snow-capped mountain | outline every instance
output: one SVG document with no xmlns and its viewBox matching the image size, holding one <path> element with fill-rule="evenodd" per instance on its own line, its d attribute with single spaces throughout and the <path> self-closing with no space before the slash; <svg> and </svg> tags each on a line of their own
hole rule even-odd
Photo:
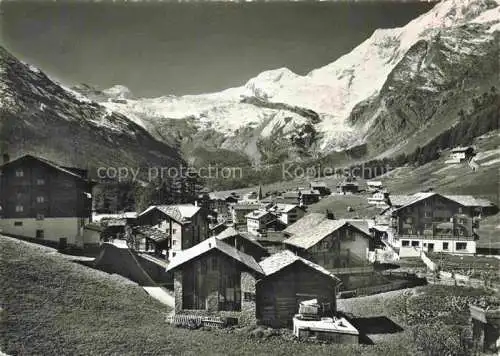
<svg viewBox="0 0 500 356">
<path fill-rule="evenodd" d="M 421 48 L 423 43 L 435 43 L 442 40 L 441 64 L 446 67 L 446 61 L 453 61 L 452 66 L 460 66 L 463 60 L 470 60 L 469 52 L 492 56 L 500 21 L 499 10 L 500 0 L 443 0 L 430 11 L 400 28 L 376 30 L 372 36 L 349 53 L 335 61 L 304 76 L 300 76 L 285 68 L 263 72 L 240 87 L 210 94 L 115 100 L 110 97 L 102 104 L 110 109 L 124 114 L 164 140 L 173 131 L 185 141 L 204 132 L 210 132 L 216 139 L 203 142 L 217 148 L 226 148 L 245 152 L 250 155 L 266 156 L 270 141 L 280 142 L 290 154 L 311 155 L 340 150 L 366 142 L 372 131 L 372 127 L 385 127 L 390 121 L 383 125 L 376 119 L 377 112 L 384 110 L 383 102 L 377 98 L 390 80 L 420 77 L 420 72 L 427 70 L 427 80 L 420 85 L 427 93 L 444 90 L 437 84 L 461 79 L 457 77 L 449 78 L 439 78 L 450 74 L 414 63 L 416 47 Z M 363 111 L 363 120 L 353 120 L 353 112 L 360 116 L 360 107 L 366 106 L 370 103 L 372 117 L 367 118 L 368 111 Z M 413 123 L 416 132 L 421 128 L 419 123 Z M 405 134 L 411 134 L 410 130 L 405 130 Z"/>
<path fill-rule="evenodd" d="M 150 164 L 172 164 L 180 161 L 180 154 L 171 147 L 154 139 L 145 129 L 131 122 L 128 118 L 92 101 L 86 96 L 57 84 L 35 67 L 24 64 L 0 46 L 0 134 L 1 150 L 10 154 L 12 158 L 29 153 L 58 161 L 62 164 L 96 168 L 102 164 L 111 164 L 115 167 L 145 167 Z"/>
</svg>

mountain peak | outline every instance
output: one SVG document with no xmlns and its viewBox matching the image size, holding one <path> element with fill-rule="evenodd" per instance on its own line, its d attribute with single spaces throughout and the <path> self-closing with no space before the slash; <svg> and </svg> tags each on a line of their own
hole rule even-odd
<svg viewBox="0 0 500 356">
<path fill-rule="evenodd" d="M 133 97 L 132 93 L 128 87 L 121 85 L 115 85 L 111 87 L 102 91 L 104 94 L 113 99 L 132 99 Z"/>
</svg>

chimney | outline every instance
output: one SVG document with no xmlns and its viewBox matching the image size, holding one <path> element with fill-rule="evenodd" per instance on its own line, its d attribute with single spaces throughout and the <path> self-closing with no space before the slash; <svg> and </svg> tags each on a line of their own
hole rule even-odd
<svg viewBox="0 0 500 356">
<path fill-rule="evenodd" d="M 5 164 L 9 162 L 10 161 L 10 157 L 8 153 L 4 153 L 3 156 L 3 164 Z"/>
<path fill-rule="evenodd" d="M 326 212 L 326 218 L 330 220 L 335 220 L 335 218 L 333 212 L 332 212 L 327 209 Z"/>
</svg>

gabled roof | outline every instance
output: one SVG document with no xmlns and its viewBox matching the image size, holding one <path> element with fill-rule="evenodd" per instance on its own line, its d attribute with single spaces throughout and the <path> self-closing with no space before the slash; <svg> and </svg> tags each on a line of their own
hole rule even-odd
<svg viewBox="0 0 500 356">
<path fill-rule="evenodd" d="M 223 241 L 229 238 L 233 237 L 238 236 L 255 245 L 259 247 L 260 248 L 265 249 L 262 245 L 255 240 L 253 239 L 247 234 L 242 233 L 238 231 L 232 227 L 230 227 L 223 231 L 219 234 L 215 236 L 218 239 Z"/>
<path fill-rule="evenodd" d="M 405 205 L 407 203 L 412 200 L 412 196 L 410 195 L 389 195 L 389 198 L 392 205 L 393 206 L 397 207 Z"/>
<path fill-rule="evenodd" d="M 308 249 L 318 243 L 326 237 L 336 231 L 345 226 L 351 226 L 369 237 L 371 236 L 369 231 L 368 224 L 364 225 L 361 221 L 350 221 L 343 219 L 335 220 L 325 219 L 313 228 L 308 230 L 303 230 L 297 233 L 288 239 L 284 241 L 284 243 L 290 245 L 305 249 Z"/>
<path fill-rule="evenodd" d="M 371 236 L 370 229 L 374 224 L 373 220 L 361 219 L 346 219 L 346 222 L 356 228 L 361 232 L 365 233 L 366 235 Z"/>
<path fill-rule="evenodd" d="M 303 189 L 305 190 L 300 190 L 301 194 L 304 195 L 321 195 L 321 194 L 318 190 L 314 189 Z"/>
<path fill-rule="evenodd" d="M 35 156 L 28 154 L 22 156 L 8 162 L 0 166 L 0 168 L 4 168 L 12 164 L 12 163 L 27 159 L 33 159 L 43 163 L 61 172 L 71 176 L 78 179 L 87 181 L 87 178 L 75 172 L 84 171 L 80 169 L 68 167 L 64 167 L 56 163 L 41 157 Z"/>
<path fill-rule="evenodd" d="M 327 219 L 326 215 L 321 213 L 311 213 L 306 215 L 294 223 L 288 226 L 284 231 L 286 233 L 292 235 L 308 229 L 311 229 L 322 221 Z"/>
<path fill-rule="evenodd" d="M 300 262 L 305 265 L 312 268 L 321 273 L 329 277 L 339 283 L 340 279 L 321 266 L 303 258 L 296 255 L 289 250 L 285 250 L 278 253 L 272 255 L 262 260 L 259 264 L 263 271 L 266 276 L 272 275 L 282 270 L 287 267 L 296 262 Z"/>
<path fill-rule="evenodd" d="M 211 200 L 225 200 L 231 198 L 237 200 L 237 197 L 231 194 L 232 193 L 222 192 L 212 192 L 207 194 Z"/>
<path fill-rule="evenodd" d="M 313 182 L 315 181 L 311 182 L 310 183 L 311 188 L 312 186 L 317 187 L 327 187 L 327 184 L 325 182 L 321 181 L 319 181 Z"/>
<path fill-rule="evenodd" d="M 287 213 L 296 208 L 298 208 L 302 209 L 299 205 L 295 204 L 289 204 L 279 203 L 275 205 L 276 209 L 276 211 L 280 212 Z"/>
<path fill-rule="evenodd" d="M 190 219 L 200 211 L 201 207 L 196 206 L 187 204 L 185 205 L 153 205 L 149 207 L 138 215 L 138 217 L 142 216 L 151 211 L 155 209 L 160 211 L 174 220 L 181 223 L 185 222 Z"/>
<path fill-rule="evenodd" d="M 271 213 L 267 211 L 263 210 L 254 210 L 246 215 L 245 217 L 247 218 L 256 219 L 260 219 L 264 217 L 264 216 L 271 215 Z"/>
<path fill-rule="evenodd" d="M 407 207 L 436 195 L 440 195 L 434 192 L 418 192 L 420 193 L 416 193 L 409 198 L 409 199 L 396 209 L 396 210 L 400 210 Z M 390 197 L 388 198 L 391 200 L 391 204 L 392 202 L 392 198 Z"/>
<path fill-rule="evenodd" d="M 307 249 L 315 245 L 327 236 L 346 224 L 345 220 L 333 220 L 325 219 L 314 227 L 310 229 L 306 229 L 299 232 L 293 235 L 288 239 L 284 241 L 284 243 L 305 249 Z"/>
<path fill-rule="evenodd" d="M 456 147 L 450 150 L 450 152 L 464 152 L 469 150 L 473 150 L 473 147 L 472 146 L 468 146 L 462 147 L 458 146 L 460 147 Z"/>
<path fill-rule="evenodd" d="M 138 226 L 133 229 L 142 235 L 158 243 L 161 242 L 168 240 L 169 234 L 156 228 L 149 226 Z"/>
<path fill-rule="evenodd" d="M 485 199 L 477 198 L 473 196 L 469 195 L 445 195 L 443 196 L 458 203 L 464 206 L 471 207 L 489 207 L 493 206 L 493 203 Z"/>
<path fill-rule="evenodd" d="M 250 269 L 261 274 L 264 274 L 263 270 L 253 257 L 245 253 L 240 251 L 219 239 L 211 237 L 188 249 L 177 252 L 176 256 L 172 259 L 166 271 L 171 271 L 213 250 L 217 250 L 230 257 L 238 261 Z"/>
<path fill-rule="evenodd" d="M 237 210 L 257 210 L 260 206 L 260 204 L 238 204 L 238 203 L 232 205 L 232 209 Z"/>
</svg>

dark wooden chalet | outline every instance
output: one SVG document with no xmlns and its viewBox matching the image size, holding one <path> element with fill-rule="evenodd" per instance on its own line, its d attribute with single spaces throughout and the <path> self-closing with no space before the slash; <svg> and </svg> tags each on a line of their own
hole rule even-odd
<svg viewBox="0 0 500 356">
<path fill-rule="evenodd" d="M 62 166 L 48 160 L 30 155 L 26 155 L 9 162 L 7 155 L 4 159 L 4 163 L 1 167 L 0 201 L 2 218 L 0 222 L 0 227 L 4 233 L 30 238 L 57 242 L 62 240 L 71 245 L 83 246 L 83 227 L 91 221 L 92 195 L 92 189 L 93 183 L 88 179 L 86 170 Z"/>
<path fill-rule="evenodd" d="M 269 255 L 265 247 L 263 246 L 257 241 L 250 234 L 238 231 L 232 227 L 229 227 L 221 233 L 215 236 L 217 239 L 221 240 L 234 247 L 238 250 L 244 252 L 249 255 L 253 257 L 258 261 L 265 257 Z"/>
<path fill-rule="evenodd" d="M 138 215 L 137 221 L 139 226 L 152 226 L 170 235 L 168 247 L 168 258 L 171 259 L 180 251 L 187 249 L 195 245 L 209 237 L 209 233 L 208 211 L 201 207 L 187 204 L 185 205 L 157 205 L 149 207 L 143 212 Z"/>
<path fill-rule="evenodd" d="M 336 297 L 340 280 L 324 268 L 296 255 L 290 251 L 285 250 L 269 257 L 259 263 L 266 277 L 258 281 L 256 290 L 257 298 L 257 319 L 262 323 L 274 327 L 290 327 L 294 316 L 297 312 L 301 301 L 317 298 L 329 316 L 333 316 L 336 311 Z"/>
<path fill-rule="evenodd" d="M 256 311 L 255 287 L 257 280 L 264 276 L 262 269 L 254 258 L 240 251 L 217 238 L 212 237 L 182 252 L 173 258 L 168 267 L 166 272 L 174 272 L 175 314 L 204 315 L 233 318 L 238 319 L 238 324 L 254 324 L 256 320 Z"/>
<path fill-rule="evenodd" d="M 284 242 L 287 248 L 305 258 L 319 264 L 324 267 L 330 269 L 336 269 L 366 266 L 370 264 L 367 259 L 367 251 L 373 248 L 371 234 L 366 223 L 362 221 L 350 221 L 342 219 L 338 220 L 325 219 L 321 222 L 300 231 L 295 234 Z M 365 228 L 361 227 L 365 224 Z"/>
</svg>

